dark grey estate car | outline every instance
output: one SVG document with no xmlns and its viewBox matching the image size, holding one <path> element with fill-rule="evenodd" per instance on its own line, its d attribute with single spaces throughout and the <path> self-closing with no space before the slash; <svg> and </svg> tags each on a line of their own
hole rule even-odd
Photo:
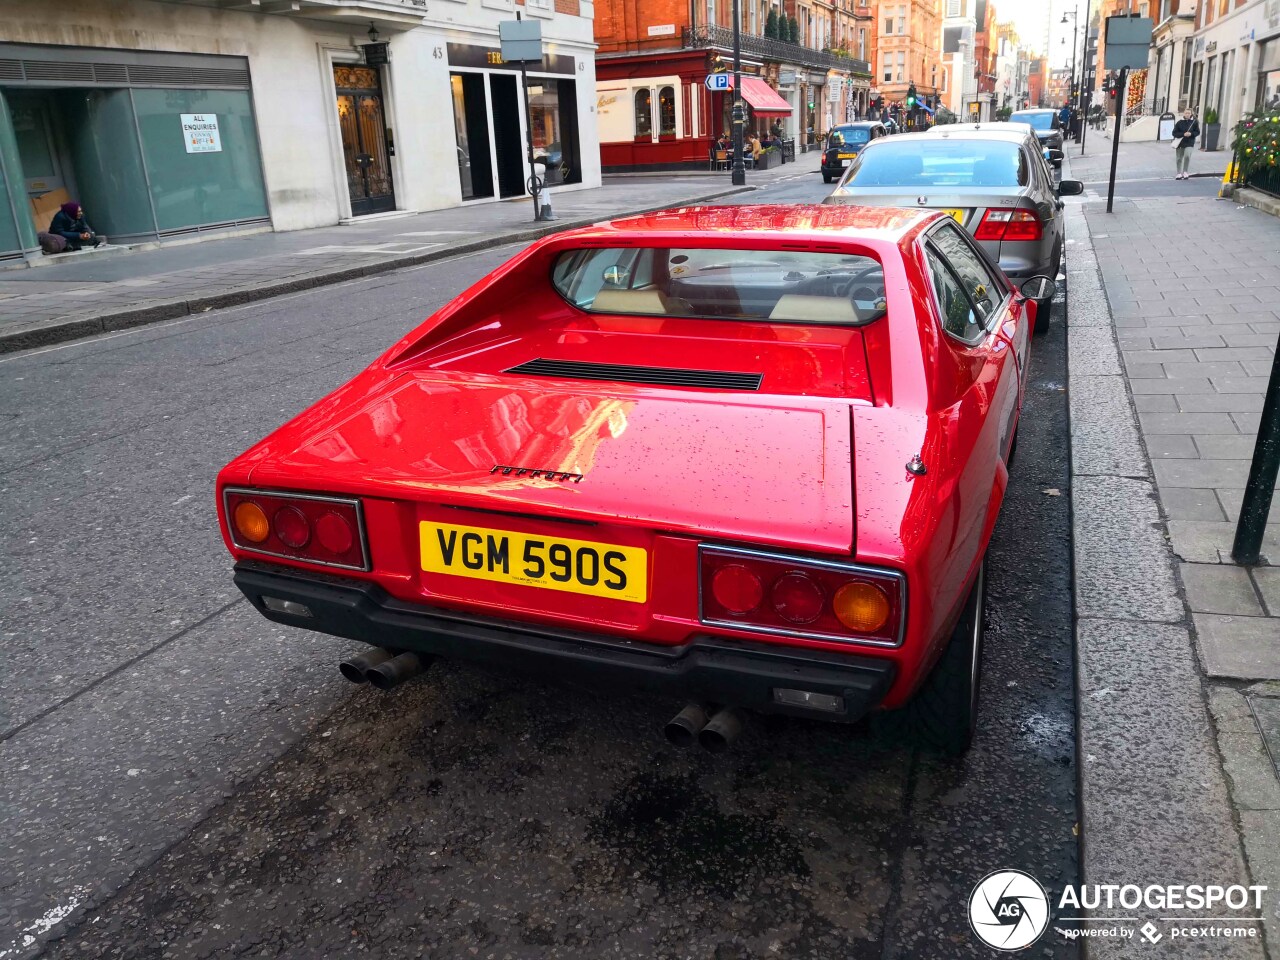
<svg viewBox="0 0 1280 960">
<path fill-rule="evenodd" d="M 1033 132 L 1024 124 L 967 124 L 932 129 L 929 133 L 899 135 L 868 144 L 851 163 L 837 187 L 824 203 L 943 209 L 961 224 L 1016 285 L 1035 275 L 1058 276 L 1065 240 L 1060 196 L 1082 193 L 1080 181 L 1064 180 L 1056 185 Z M 1036 330 L 1046 329 L 1052 298 L 1038 306 Z"/>
</svg>

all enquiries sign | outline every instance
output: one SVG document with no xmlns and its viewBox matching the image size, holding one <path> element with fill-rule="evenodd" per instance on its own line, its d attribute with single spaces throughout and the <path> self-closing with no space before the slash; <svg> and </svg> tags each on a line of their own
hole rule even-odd
<svg viewBox="0 0 1280 960">
<path fill-rule="evenodd" d="M 197 153 L 218 152 L 222 150 L 217 114 L 180 114 L 185 149 L 187 153 Z"/>
</svg>

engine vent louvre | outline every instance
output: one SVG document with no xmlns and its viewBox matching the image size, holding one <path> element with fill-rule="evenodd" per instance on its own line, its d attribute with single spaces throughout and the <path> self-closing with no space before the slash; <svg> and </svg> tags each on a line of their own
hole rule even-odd
<svg viewBox="0 0 1280 960">
<path fill-rule="evenodd" d="M 759 391 L 763 374 L 704 370 L 558 360 L 539 358 L 521 364 L 504 371 L 508 373 L 564 378 L 747 391 Z"/>
</svg>

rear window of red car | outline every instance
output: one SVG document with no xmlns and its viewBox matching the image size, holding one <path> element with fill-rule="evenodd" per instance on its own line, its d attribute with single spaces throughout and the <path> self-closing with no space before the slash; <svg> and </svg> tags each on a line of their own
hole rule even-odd
<svg viewBox="0 0 1280 960">
<path fill-rule="evenodd" d="M 592 313 L 686 316 L 823 325 L 861 325 L 878 319 L 886 310 L 883 265 L 871 257 L 852 254 L 737 249 L 627 248 L 593 248 L 566 252 L 558 258 L 553 271 L 553 285 L 574 306 Z"/>
</svg>

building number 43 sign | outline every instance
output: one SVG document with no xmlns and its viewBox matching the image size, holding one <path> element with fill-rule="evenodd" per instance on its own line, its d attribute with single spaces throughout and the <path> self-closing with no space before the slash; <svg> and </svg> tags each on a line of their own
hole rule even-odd
<svg viewBox="0 0 1280 960">
<path fill-rule="evenodd" d="M 185 149 L 187 153 L 222 152 L 217 114 L 180 114 Z"/>
</svg>

